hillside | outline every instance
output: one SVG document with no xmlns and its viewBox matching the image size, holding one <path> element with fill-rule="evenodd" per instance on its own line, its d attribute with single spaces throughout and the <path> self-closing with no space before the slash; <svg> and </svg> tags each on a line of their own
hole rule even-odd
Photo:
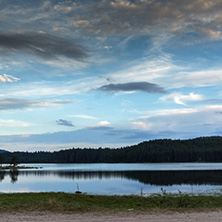
<svg viewBox="0 0 222 222">
<path fill-rule="evenodd" d="M 86 148 L 85 149 L 75 148 L 53 152 L 14 152 L 0 153 L 8 163 L 13 154 L 17 156 L 20 163 L 140 163 L 149 162 L 153 163 L 158 162 L 222 162 L 222 137 L 204 137 L 186 140 L 173 140 L 169 139 L 155 140 L 143 142 L 137 145 L 115 149 L 105 148 L 94 149 Z"/>
</svg>

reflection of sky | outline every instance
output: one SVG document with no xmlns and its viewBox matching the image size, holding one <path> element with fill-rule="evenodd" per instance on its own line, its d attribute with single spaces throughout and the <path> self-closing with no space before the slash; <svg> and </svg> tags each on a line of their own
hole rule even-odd
<svg viewBox="0 0 222 222">
<path fill-rule="evenodd" d="M 222 170 L 222 163 L 135 163 L 131 164 L 132 163 L 128 164 L 22 164 L 28 166 L 42 167 L 41 170 L 66 170 L 87 171 L 132 171 L 141 170 L 139 171 L 148 170 L 156 170 L 161 171 L 161 170 L 165 171 L 170 170 Z"/>
<path fill-rule="evenodd" d="M 50 175 L 49 177 L 40 177 L 19 175 L 17 183 L 12 184 L 9 176 L 6 176 L 4 180 L 0 184 L 0 191 L 3 192 L 63 192 L 74 193 L 77 189 L 77 183 L 80 191 L 90 194 L 118 195 L 126 195 L 135 194 L 140 195 L 142 189 L 143 194 L 161 193 L 161 188 L 169 193 L 178 193 L 178 189 L 183 193 L 207 193 L 215 191 L 221 189 L 221 186 L 217 186 L 193 185 L 186 184 L 169 186 L 159 186 L 141 183 L 137 181 L 130 180 L 117 178 L 107 179 L 80 180 L 76 179 L 75 180 L 64 178 L 60 178 L 54 175 Z"/>
<path fill-rule="evenodd" d="M 76 179 L 75 180 L 64 178 L 60 178 L 51 174 L 50 177 L 39 177 L 31 176 L 29 177 L 21 175 L 16 183 L 12 184 L 10 181 L 10 177 L 6 176 L 4 180 L 0 184 L 0 188 L 1 192 L 20 192 L 21 190 L 25 192 L 45 192 L 49 191 L 58 192 L 60 191 L 65 192 L 69 192 L 74 193 L 77 189 L 77 183 L 79 188 L 82 192 L 97 194 L 131 194 L 138 193 L 140 188 L 139 182 L 134 181 L 130 181 L 126 179 L 112 178 L 114 179 L 94 179 L 90 180 Z"/>
<path fill-rule="evenodd" d="M 183 193 L 207 193 L 217 191 L 219 191 L 222 187 L 221 185 L 205 185 L 177 184 L 171 186 L 145 184 L 139 181 L 139 176 L 134 178 L 135 172 L 132 177 L 127 177 L 128 174 L 121 174 L 120 170 L 125 170 L 126 172 L 138 170 L 145 171 L 145 169 L 153 170 L 157 170 L 177 169 L 182 170 L 186 169 L 193 170 L 202 169 L 209 170 L 222 168 L 222 164 L 218 163 L 172 163 L 162 164 L 60 164 L 32 164 L 35 166 L 40 166 L 44 168 L 25 172 L 23 169 L 18 176 L 18 180 L 12 184 L 10 175 L 7 171 L 4 178 L 0 183 L 0 192 L 65 192 L 74 193 L 77 189 L 77 183 L 80 191 L 92 194 L 119 195 L 136 194 L 140 195 L 142 189 L 143 194 L 161 193 L 161 187 L 169 193 L 178 193 L 178 189 Z M 113 173 L 98 173 L 102 171 L 113 171 Z M 84 174 L 84 170 L 92 172 L 88 174 Z M 78 171 L 72 175 L 71 171 Z M 147 173 L 144 173 L 143 176 L 147 177 Z M 82 173 L 77 173 L 79 171 Z M 118 174 L 114 172 L 119 172 Z"/>
</svg>

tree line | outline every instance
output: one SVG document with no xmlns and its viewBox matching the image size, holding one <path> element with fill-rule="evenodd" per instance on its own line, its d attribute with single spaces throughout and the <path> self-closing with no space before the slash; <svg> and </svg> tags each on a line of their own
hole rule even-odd
<svg viewBox="0 0 222 222">
<path fill-rule="evenodd" d="M 96 149 L 92 148 L 84 148 L 86 149 L 75 148 L 51 152 L 45 152 L 41 151 L 35 152 L 4 152 L 0 154 L 6 163 L 10 163 L 13 155 L 15 155 L 20 163 L 141 163 L 174 162 L 222 162 L 222 137 L 216 136 L 212 137 L 202 137 L 193 139 L 183 140 L 160 139 L 142 142 L 136 145 L 113 149 L 109 148 L 100 148 Z"/>
</svg>

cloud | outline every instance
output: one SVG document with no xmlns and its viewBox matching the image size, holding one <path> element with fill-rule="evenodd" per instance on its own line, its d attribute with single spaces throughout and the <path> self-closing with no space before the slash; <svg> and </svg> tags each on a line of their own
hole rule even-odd
<svg viewBox="0 0 222 222">
<path fill-rule="evenodd" d="M 158 86 L 164 84 L 167 88 L 172 83 L 167 80 L 173 81 L 175 76 L 167 78 L 162 81 L 163 77 L 173 72 L 175 67 L 170 59 L 165 57 L 157 58 L 156 57 L 153 59 L 141 59 L 134 62 L 126 65 L 128 68 L 102 75 L 98 77 L 98 76 L 91 75 L 87 77 L 82 76 L 82 78 L 77 79 L 69 81 L 49 82 L 44 81 L 34 82 L 30 85 L 23 82 L 20 83 L 17 87 L 13 87 L 13 90 L 9 90 L 9 88 L 5 90 L 5 96 L 10 97 L 45 96 L 53 96 L 77 94 L 89 91 L 91 91 L 113 82 L 124 84 L 128 82 L 132 83 L 135 82 L 154 82 L 158 81 Z M 127 93 L 130 91 L 124 91 Z M 165 82 L 168 83 L 166 86 Z M 53 62 L 56 63 L 56 61 Z M 123 91 L 120 92 L 123 93 Z"/>
<path fill-rule="evenodd" d="M 109 122 L 105 120 L 106 121 L 101 121 L 96 125 L 99 126 L 105 126 L 110 125 L 110 122 Z"/>
<path fill-rule="evenodd" d="M 101 121 L 95 124 L 88 127 L 87 129 L 94 130 L 98 130 L 105 131 L 114 129 L 115 128 L 111 126 L 111 123 L 105 120 L 103 121 Z"/>
<path fill-rule="evenodd" d="M 140 91 L 148 93 L 165 93 L 166 91 L 161 87 L 155 84 L 147 82 L 130 82 L 128 83 L 118 84 L 114 84 L 104 85 L 96 89 L 97 90 L 109 92 L 128 91 L 126 92 L 133 91 Z"/>
<path fill-rule="evenodd" d="M 221 13 L 222 5 L 221 1 L 217 0 L 210 2 L 206 0 L 188 1 L 183 0 L 179 1 L 175 0 L 168 1 L 136 0 L 138 1 L 120 0 L 112 1 L 106 0 L 89 4 L 79 8 L 79 15 L 74 17 L 74 27 L 93 33 L 104 34 L 130 34 L 139 35 L 144 34 L 156 35 L 159 31 L 182 35 L 190 32 L 197 33 L 204 38 L 221 38 L 220 33 L 220 25 L 222 18 Z M 204 29 L 208 31 L 203 31 Z"/>
<path fill-rule="evenodd" d="M 76 34 L 81 30 L 95 34 L 100 37 L 99 41 L 104 41 L 105 36 L 114 34 L 121 35 L 131 34 L 136 35 L 147 34 L 152 36 L 157 35 L 161 31 L 162 33 L 166 32 L 174 34 L 178 37 L 188 33 L 198 34 L 206 38 L 221 38 L 220 31 L 220 26 L 222 19 L 221 13 L 222 5 L 221 1 L 217 0 L 212 1 L 204 0 L 189 1 L 181 0 L 180 1 L 174 0 L 168 1 L 138 0 L 134 1 L 124 0 L 120 0 L 78 1 L 78 3 L 71 1 L 61 1 L 57 2 L 47 1 L 40 1 L 29 3 L 26 7 L 22 6 L 27 2 L 22 0 L 18 2 L 10 2 L 6 5 L 2 3 L 0 8 L 1 18 L 5 28 L 6 24 L 8 29 L 14 30 L 19 27 L 22 30 L 32 30 L 36 27 L 42 31 L 67 32 L 71 30 Z"/>
<path fill-rule="evenodd" d="M 112 46 L 104 46 L 103 48 L 107 50 L 113 49 L 112 48 Z"/>
<path fill-rule="evenodd" d="M 141 128 L 146 129 L 150 132 L 153 132 L 160 135 L 163 130 L 170 132 L 175 132 L 174 136 L 186 133 L 187 137 L 194 137 L 207 135 L 211 135 L 221 124 L 221 115 L 220 113 L 222 109 L 222 105 L 212 105 L 210 106 L 203 106 L 199 108 L 173 109 L 159 110 L 151 111 L 149 115 L 131 119 L 131 122 L 134 129 L 141 130 Z"/>
<path fill-rule="evenodd" d="M 61 125 L 71 127 L 75 127 L 72 123 L 71 121 L 63 120 L 64 119 L 60 119 L 55 122 L 59 125 Z"/>
<path fill-rule="evenodd" d="M 172 102 L 172 101 L 176 103 L 177 104 L 181 105 L 185 105 L 186 107 L 186 103 L 184 102 L 186 102 L 203 101 L 204 99 L 202 95 L 196 94 L 192 92 L 188 95 L 184 95 L 180 93 L 172 93 L 168 95 L 164 96 L 159 99 L 161 101 L 168 102 Z"/>
<path fill-rule="evenodd" d="M 23 135 L 10 135 L 0 136 L 1 143 L 31 143 L 37 145 L 44 144 L 64 144 L 64 147 L 71 143 L 98 144 L 97 147 L 104 143 L 109 144 L 126 143 L 130 144 L 134 143 L 138 143 L 145 140 L 161 138 L 186 138 L 215 135 L 214 132 L 219 131 L 221 124 L 221 116 L 222 106 L 208 106 L 197 109 L 173 109 L 154 111 L 150 112 L 150 115 L 146 116 L 142 116 L 131 120 L 132 126 L 122 128 L 112 125 L 111 127 L 108 121 L 102 121 L 96 125 L 75 130 L 51 133 Z M 66 126 L 73 125 L 72 122 L 61 119 L 56 122 Z"/>
<path fill-rule="evenodd" d="M 105 81 L 97 78 L 80 78 L 82 79 L 73 80 L 69 82 L 65 81 L 54 81 L 56 82 L 50 81 L 46 81 L 32 82 L 32 84 L 28 84 L 24 82 L 22 82 L 15 86 L 13 86 L 13 90 L 11 90 L 11 87 L 7 86 L 7 88 L 5 88 L 4 95 L 6 97 L 36 97 L 38 98 L 43 96 L 44 97 L 52 97 L 66 95 L 71 95 L 89 91 L 92 90 L 93 86 L 97 85 L 101 85 L 105 83 Z M 69 101 L 72 102 L 73 104 L 73 101 Z M 98 82 L 99 79 L 99 84 Z"/>
<path fill-rule="evenodd" d="M 0 82 L 5 82 L 3 83 L 8 82 L 16 82 L 20 80 L 20 79 L 15 77 L 11 75 L 5 74 L 1 75 L 0 76 Z"/>
<path fill-rule="evenodd" d="M 9 53 L 22 52 L 30 54 L 46 59 L 54 59 L 60 57 L 65 57 L 78 60 L 87 57 L 86 51 L 83 47 L 79 45 L 73 40 L 66 39 L 47 34 L 41 33 L 7 33 L 9 34 L 0 33 L 0 48 L 5 49 L 0 51 L 0 55 L 5 55 L 3 54 Z"/>
<path fill-rule="evenodd" d="M 148 123 L 150 122 L 147 123 L 143 121 L 132 121 L 132 125 L 135 126 L 136 129 L 150 130 L 152 128 L 153 124 L 154 123 Z"/>
<path fill-rule="evenodd" d="M 106 128 L 104 129 L 113 128 L 109 125 L 111 125 L 111 123 L 105 120 L 103 121 L 101 121 L 94 125 L 89 128 L 92 129 L 101 129 Z"/>
<path fill-rule="evenodd" d="M 1 143 L 31 143 L 36 145 L 39 144 L 44 144 L 44 146 L 47 144 L 65 144 L 78 143 L 95 143 L 98 145 L 94 148 L 98 148 L 102 144 L 107 143 L 111 144 L 124 143 L 130 144 L 134 143 L 141 142 L 141 139 L 145 140 L 149 138 L 150 132 L 142 130 L 126 129 L 118 129 L 113 127 L 103 126 L 99 126 L 97 127 L 89 127 L 73 131 L 63 131 L 52 133 L 36 134 L 22 135 L 24 134 L 14 135 L 0 135 Z M 62 123 L 67 120 L 61 120 L 61 119 L 57 121 Z M 71 145 L 70 148 L 74 146 Z"/>
<path fill-rule="evenodd" d="M 71 101 L 57 101 L 59 100 L 53 101 L 49 101 L 45 100 L 41 101 L 33 101 L 24 99 L 10 98 L 3 98 L 5 99 L 0 99 L 0 110 L 9 110 L 14 109 L 12 110 L 19 109 L 30 108 L 53 107 L 57 106 L 61 104 L 71 104 L 75 102 Z"/>
<path fill-rule="evenodd" d="M 215 86 L 222 83 L 222 70 L 220 66 L 216 67 L 208 67 L 207 69 L 203 69 L 201 66 L 199 70 L 197 70 L 197 64 L 191 63 L 189 68 L 186 66 L 176 64 L 170 54 L 164 53 L 164 55 L 150 59 L 147 58 L 143 60 L 136 61 L 132 64 L 127 65 L 130 67 L 104 76 L 108 79 L 114 80 L 118 82 L 123 83 L 127 80 L 130 82 L 154 82 L 158 85 L 160 85 L 165 89 L 176 89 L 186 87 L 196 87 Z"/>
</svg>

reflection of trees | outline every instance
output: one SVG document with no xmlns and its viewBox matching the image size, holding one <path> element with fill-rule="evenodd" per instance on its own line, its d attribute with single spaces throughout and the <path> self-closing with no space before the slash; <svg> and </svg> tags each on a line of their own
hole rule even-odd
<svg viewBox="0 0 222 222">
<path fill-rule="evenodd" d="M 11 183 L 13 183 L 13 184 L 18 180 L 18 176 L 19 174 L 18 170 L 10 170 L 9 173 L 9 175 L 11 179 Z"/>
<path fill-rule="evenodd" d="M 7 171 L 3 170 L 0 171 L 0 182 L 2 182 L 4 180 L 5 176 L 9 175 L 11 179 L 11 183 L 15 184 L 14 183 L 18 180 L 19 171 L 14 169 L 14 170 Z"/>
<path fill-rule="evenodd" d="M 4 179 L 5 175 L 5 171 L 2 171 L 1 169 L 0 174 L 0 181 L 2 182 Z"/>
<path fill-rule="evenodd" d="M 135 180 L 137 180 L 145 184 L 158 185 L 165 185 L 167 186 L 176 184 L 181 185 L 181 184 L 200 185 L 222 185 L 222 171 L 218 170 L 213 170 L 203 171 L 197 170 L 199 171 L 143 171 L 125 172 L 125 175 L 129 178 Z"/>
<path fill-rule="evenodd" d="M 64 178 L 75 180 L 84 179 L 90 180 L 91 179 L 106 179 L 117 178 L 135 180 L 145 184 L 158 185 L 162 185 L 185 184 L 191 184 L 199 185 L 203 184 L 214 185 L 222 185 L 222 171 L 218 170 L 203 171 L 197 170 L 199 171 L 87 171 L 89 172 L 81 171 L 20 171 L 19 175 L 27 175 L 25 176 L 32 175 L 42 177 L 46 177 L 52 175 L 59 177 Z"/>
<path fill-rule="evenodd" d="M 75 180 L 81 180 L 104 179 L 110 179 L 117 178 L 122 179 L 135 180 L 145 184 L 168 186 L 175 184 L 180 184 L 203 185 L 222 185 L 222 171 L 218 170 L 203 171 L 197 170 L 199 171 L 87 171 L 89 172 L 81 171 L 52 171 L 32 170 L 22 171 L 14 170 L 9 171 L 0 171 L 0 182 L 4 179 L 6 175 L 9 175 L 12 183 L 15 183 L 20 175 L 25 176 L 47 177 L 51 175 L 56 177 L 65 178 Z"/>
</svg>

